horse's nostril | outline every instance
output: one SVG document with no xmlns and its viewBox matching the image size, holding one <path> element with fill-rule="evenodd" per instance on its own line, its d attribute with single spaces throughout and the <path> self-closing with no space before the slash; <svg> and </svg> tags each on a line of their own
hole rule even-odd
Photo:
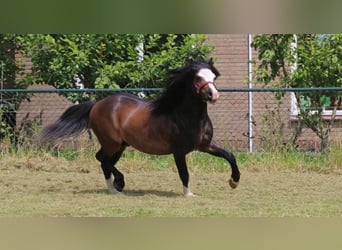
<svg viewBox="0 0 342 250">
<path fill-rule="evenodd" d="M 212 100 L 213 94 L 212 96 L 212 92 L 209 92 L 207 95 L 208 100 Z"/>
</svg>

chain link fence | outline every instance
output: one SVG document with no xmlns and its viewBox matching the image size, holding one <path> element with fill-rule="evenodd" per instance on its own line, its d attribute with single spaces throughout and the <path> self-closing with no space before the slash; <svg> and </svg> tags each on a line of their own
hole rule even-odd
<svg viewBox="0 0 342 250">
<path fill-rule="evenodd" d="M 285 89 L 265 88 L 241 89 L 225 88 L 220 90 L 221 95 L 219 101 L 213 105 L 208 104 L 208 110 L 214 126 L 214 140 L 221 145 L 235 151 L 250 152 L 271 151 L 279 148 L 290 147 L 305 151 L 319 151 L 321 146 L 321 140 L 313 130 L 300 122 L 298 98 L 301 98 L 302 109 L 305 104 L 312 114 L 317 114 L 320 109 L 322 120 L 322 132 L 329 130 L 329 145 L 341 142 L 342 128 L 342 107 L 341 102 L 342 88 L 315 88 Z M 70 106 L 86 100 L 98 100 L 118 92 L 128 92 L 143 98 L 153 99 L 160 93 L 161 89 L 87 89 L 83 90 L 75 89 L 59 90 L 47 85 L 33 85 L 29 89 L 21 90 L 0 90 L 0 151 L 4 148 L 22 143 L 30 145 L 35 143 L 41 128 L 53 122 Z M 322 110 L 322 99 L 325 103 Z"/>
</svg>

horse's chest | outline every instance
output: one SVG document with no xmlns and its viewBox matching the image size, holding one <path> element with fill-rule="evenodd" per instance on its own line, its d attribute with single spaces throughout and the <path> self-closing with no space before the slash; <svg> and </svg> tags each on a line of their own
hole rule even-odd
<svg viewBox="0 0 342 250">
<path fill-rule="evenodd" d="M 198 145 L 209 145 L 212 139 L 213 135 L 213 129 L 212 125 L 210 121 L 204 121 L 201 125 L 200 130 L 198 136 Z"/>
<path fill-rule="evenodd" d="M 177 148 L 187 148 L 187 151 L 191 151 L 197 148 L 201 145 L 207 145 L 211 142 L 213 135 L 213 129 L 210 120 L 204 120 L 182 124 L 178 124 L 173 131 L 171 139 L 174 141 L 173 145 L 176 145 Z"/>
</svg>

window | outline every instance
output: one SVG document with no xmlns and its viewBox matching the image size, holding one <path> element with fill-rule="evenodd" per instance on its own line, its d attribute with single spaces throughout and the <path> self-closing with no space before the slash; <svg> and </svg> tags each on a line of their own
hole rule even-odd
<svg viewBox="0 0 342 250">
<path fill-rule="evenodd" d="M 336 95 L 331 95 L 317 94 L 319 93 L 312 91 L 314 92 L 308 92 L 308 94 L 305 94 L 299 95 L 300 101 L 300 105 L 304 106 L 303 107 L 303 108 L 307 108 L 311 113 L 317 112 L 318 108 L 323 108 L 322 116 L 327 116 L 327 118 L 333 114 L 334 107 L 336 106 L 336 116 L 342 116 L 342 93 L 336 93 Z M 300 113 L 300 110 L 298 106 L 298 102 L 296 96 L 294 92 L 291 92 L 291 115 L 296 116 Z"/>
</svg>

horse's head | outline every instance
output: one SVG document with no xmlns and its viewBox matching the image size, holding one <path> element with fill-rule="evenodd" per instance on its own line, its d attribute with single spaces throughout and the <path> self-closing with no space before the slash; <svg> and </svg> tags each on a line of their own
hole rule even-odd
<svg viewBox="0 0 342 250">
<path fill-rule="evenodd" d="M 200 95 L 202 100 L 205 101 L 209 101 L 210 103 L 214 103 L 218 100 L 219 96 L 219 93 L 214 83 L 216 76 L 210 69 L 204 68 L 200 70 L 199 70 L 196 75 L 194 79 L 193 85 L 195 89 L 196 93 Z"/>
<path fill-rule="evenodd" d="M 201 60 L 199 61 L 188 60 L 184 66 L 182 67 L 170 70 L 168 76 L 168 84 L 161 95 L 153 103 L 155 114 L 160 114 L 169 113 L 176 107 L 183 103 L 184 98 L 192 97 L 205 102 L 215 103 L 220 95 L 214 83 L 215 79 L 220 75 L 217 69 L 213 65 L 213 61 L 209 59 L 209 62 Z"/>
<path fill-rule="evenodd" d="M 203 63 L 198 64 L 198 69 L 194 76 L 193 85 L 195 91 L 199 96 L 200 94 L 201 99 L 206 102 L 214 103 L 218 100 L 219 96 L 219 93 L 216 87 L 214 82 L 217 77 L 219 76 L 219 72 L 217 70 L 213 65 L 213 61 L 211 60 L 207 63 Z"/>
</svg>

